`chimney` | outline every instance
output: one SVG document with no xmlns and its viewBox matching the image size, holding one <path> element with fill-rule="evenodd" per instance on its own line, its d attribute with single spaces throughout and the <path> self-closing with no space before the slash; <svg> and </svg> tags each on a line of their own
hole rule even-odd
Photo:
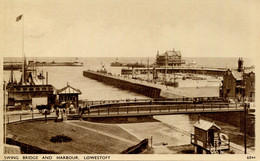
<svg viewBox="0 0 260 161">
<path fill-rule="evenodd" d="M 238 72 L 242 72 L 243 70 L 243 59 L 241 58 L 239 58 L 238 63 L 238 69 L 237 70 Z"/>
<path fill-rule="evenodd" d="M 46 85 L 48 85 L 48 72 L 46 72 Z"/>
</svg>

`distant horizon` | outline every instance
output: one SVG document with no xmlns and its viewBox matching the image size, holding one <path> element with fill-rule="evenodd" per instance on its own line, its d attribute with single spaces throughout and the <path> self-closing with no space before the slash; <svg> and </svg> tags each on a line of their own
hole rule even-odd
<svg viewBox="0 0 260 161">
<path fill-rule="evenodd" d="M 150 57 L 142 56 L 131 56 L 133 57 L 129 56 L 108 56 L 104 57 L 94 56 L 85 56 L 87 57 L 81 56 L 44 56 L 46 57 L 42 56 L 29 56 L 27 57 L 26 55 L 26 58 L 153 58 L 153 57 L 155 58 L 156 56 L 148 56 Z M 248 58 L 250 59 L 255 57 L 247 57 L 249 56 L 245 57 L 237 56 L 238 57 L 230 56 L 206 56 L 208 57 L 204 56 L 182 56 L 182 58 Z M 2 58 L 22 58 L 22 56 L 14 56 L 8 57 L 10 56 L 5 56 Z"/>
</svg>

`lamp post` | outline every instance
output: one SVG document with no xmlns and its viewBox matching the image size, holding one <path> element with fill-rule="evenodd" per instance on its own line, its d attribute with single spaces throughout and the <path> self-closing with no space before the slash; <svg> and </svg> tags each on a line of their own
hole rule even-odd
<svg viewBox="0 0 260 161">
<path fill-rule="evenodd" d="M 247 113 L 249 105 L 246 103 L 245 102 L 244 111 L 244 153 L 247 154 L 247 140 L 246 136 L 247 130 Z"/>
<path fill-rule="evenodd" d="M 4 86 L 3 99 L 4 115 L 4 143 L 6 143 L 6 106 L 5 99 L 6 85 L 6 81 L 4 81 Z"/>
</svg>

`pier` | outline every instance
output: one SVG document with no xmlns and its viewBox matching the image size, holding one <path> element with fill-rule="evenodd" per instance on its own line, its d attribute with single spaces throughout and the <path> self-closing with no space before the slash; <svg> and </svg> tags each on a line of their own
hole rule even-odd
<svg viewBox="0 0 260 161">
<path fill-rule="evenodd" d="M 149 82 L 140 80 L 123 77 L 117 75 L 113 75 L 109 73 L 105 73 L 92 71 L 88 70 L 89 71 L 83 71 L 83 76 L 102 82 L 109 85 L 115 86 L 115 87 L 134 92 L 153 98 L 173 98 L 194 97 L 219 97 L 219 87 L 199 87 L 201 88 L 194 87 L 178 88 L 168 87 L 164 85 L 162 85 L 158 83 Z"/>
<path fill-rule="evenodd" d="M 123 89 L 132 91 L 138 93 L 143 94 L 146 96 L 153 98 L 158 98 L 160 97 L 161 89 L 143 84 L 138 82 L 134 82 L 134 80 L 129 80 L 119 77 L 113 76 L 112 74 L 104 73 L 100 73 L 91 71 L 87 70 L 89 71 L 83 71 L 83 76 L 102 82 L 106 84 L 110 85 Z"/>
</svg>

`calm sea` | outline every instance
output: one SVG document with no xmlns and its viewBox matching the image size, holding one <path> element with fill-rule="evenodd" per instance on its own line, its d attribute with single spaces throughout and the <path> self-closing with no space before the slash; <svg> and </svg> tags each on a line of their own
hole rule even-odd
<svg viewBox="0 0 260 161">
<path fill-rule="evenodd" d="M 49 62 L 52 61 L 58 62 L 63 61 L 75 61 L 77 60 L 84 63 L 84 66 L 80 67 L 71 67 L 67 66 L 63 67 L 38 67 L 38 72 L 48 73 L 48 82 L 53 85 L 56 89 L 60 89 L 64 87 L 69 84 L 73 87 L 81 90 L 82 94 L 80 95 L 80 99 L 96 100 L 115 99 L 138 98 L 147 98 L 147 97 L 131 92 L 123 90 L 110 86 L 108 86 L 95 80 L 92 80 L 83 76 L 83 71 L 88 69 L 95 70 L 100 70 L 104 66 L 110 72 L 116 74 L 120 74 L 122 68 L 114 67 L 110 67 L 110 63 L 117 60 L 123 63 L 140 63 L 147 64 L 149 59 L 149 64 L 156 62 L 154 57 L 147 58 L 141 57 L 125 57 L 111 58 L 113 57 L 106 58 L 94 57 L 88 58 L 78 57 L 80 58 L 58 57 L 30 57 L 26 60 L 43 61 Z M 189 58 L 184 58 L 188 64 L 190 61 L 196 61 L 198 65 L 206 66 L 236 68 L 238 58 L 202 58 L 196 57 L 192 58 L 188 57 Z M 17 62 L 21 61 L 21 58 L 13 58 L 7 57 L 3 59 L 6 62 L 12 61 Z M 244 58 L 244 66 L 252 66 L 253 64 L 252 60 L 248 58 Z M 8 81 L 10 77 L 10 71 L 4 71 L 4 80 Z M 19 82 L 21 75 L 21 71 L 14 71 L 15 77 Z"/>
</svg>

